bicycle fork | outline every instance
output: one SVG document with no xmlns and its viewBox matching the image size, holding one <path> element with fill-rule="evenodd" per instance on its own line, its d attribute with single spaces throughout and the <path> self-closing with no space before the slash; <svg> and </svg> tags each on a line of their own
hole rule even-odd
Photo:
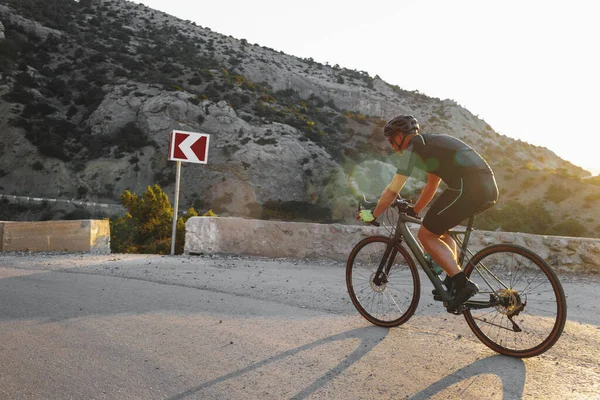
<svg viewBox="0 0 600 400">
<path fill-rule="evenodd" d="M 373 285 L 380 286 L 388 282 L 388 275 L 396 255 L 397 251 L 395 248 L 394 244 L 391 240 L 387 245 L 386 249 L 383 255 L 373 279 Z"/>
</svg>

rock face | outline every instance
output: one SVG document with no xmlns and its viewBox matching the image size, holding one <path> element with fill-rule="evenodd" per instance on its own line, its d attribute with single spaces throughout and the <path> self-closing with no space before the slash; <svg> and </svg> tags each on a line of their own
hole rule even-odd
<svg viewBox="0 0 600 400">
<path fill-rule="evenodd" d="M 183 201 L 195 194 L 209 204 L 218 204 L 220 213 L 258 217 L 260 213 L 260 205 L 267 202 L 316 201 L 324 194 L 320 182 L 333 171 L 340 171 L 339 167 L 322 148 L 309 141 L 300 141 L 300 133 L 290 126 L 278 123 L 250 124 L 239 117 L 226 101 L 215 103 L 206 100 L 195 105 L 190 101 L 194 97 L 184 92 L 161 92 L 147 85 L 137 85 L 136 94 L 123 95 L 126 86 L 115 87 L 104 99 L 87 121 L 93 135 L 110 135 L 126 124 L 133 123 L 140 127 L 157 145 L 158 151 L 144 150 L 138 163 L 150 165 L 149 170 L 133 171 L 131 164 L 125 159 L 112 163 L 111 172 L 97 180 L 98 191 L 117 175 L 121 178 L 114 186 L 115 193 L 133 189 L 142 190 L 153 182 L 152 169 L 169 168 L 166 158 L 170 130 L 177 130 L 210 133 L 209 163 L 205 165 L 184 164 L 182 176 L 181 193 Z M 89 162 L 82 174 L 82 180 L 93 182 L 93 178 L 101 169 L 106 174 L 107 166 L 101 161 Z M 170 167 L 175 169 L 175 163 L 171 162 Z"/>
<path fill-rule="evenodd" d="M 182 164 L 180 210 L 192 206 L 202 212 L 212 208 L 218 215 L 351 223 L 356 207 L 356 194 L 379 195 L 395 172 L 393 154 L 380 132 L 386 119 L 397 113 L 411 113 L 419 119 L 423 133 L 451 134 L 468 142 L 488 159 L 496 172 L 500 185 L 508 181 L 509 200 L 536 189 L 535 198 L 540 198 L 554 177 L 514 183 L 525 167 L 537 171 L 558 169 L 577 177 L 586 173 L 546 150 L 499 135 L 487 123 L 453 101 L 434 98 L 401 89 L 367 73 L 302 59 L 217 33 L 133 2 L 114 0 L 79 2 L 56 0 L 65 8 L 58 12 L 46 2 L 36 3 L 39 9 L 32 10 L 32 1 L 7 0 L 0 8 L 1 33 L 12 42 L 14 61 L 0 79 L 0 193 L 118 204 L 120 194 L 127 190 L 140 194 L 157 182 L 173 200 L 176 163 L 167 161 L 169 131 L 176 129 L 211 134 L 208 165 Z M 570 186 L 565 190 L 591 199 L 572 202 L 557 214 L 568 215 L 576 208 L 593 229 L 598 224 L 593 209 L 597 194 Z M 411 178 L 407 186 L 413 193 L 422 183 Z"/>
<path fill-rule="evenodd" d="M 46 27 L 39 23 L 23 17 L 19 15 L 15 15 L 10 8 L 4 5 L 0 4 L 0 17 L 5 18 L 6 22 L 10 22 L 11 24 L 19 26 L 22 30 L 37 37 L 42 41 L 47 39 L 49 35 L 53 35 L 57 37 L 61 37 L 63 32 L 50 28 Z"/>
</svg>

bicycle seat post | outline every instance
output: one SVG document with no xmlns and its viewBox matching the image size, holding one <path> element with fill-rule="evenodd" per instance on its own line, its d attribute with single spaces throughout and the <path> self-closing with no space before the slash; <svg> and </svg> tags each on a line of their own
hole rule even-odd
<svg viewBox="0 0 600 400">
<path fill-rule="evenodd" d="M 464 259 L 468 245 L 471 233 L 473 229 L 475 215 L 472 215 L 469 219 L 469 221 L 466 229 L 464 233 L 463 243 L 462 243 L 460 255 L 458 262 L 459 266 L 463 264 Z"/>
</svg>

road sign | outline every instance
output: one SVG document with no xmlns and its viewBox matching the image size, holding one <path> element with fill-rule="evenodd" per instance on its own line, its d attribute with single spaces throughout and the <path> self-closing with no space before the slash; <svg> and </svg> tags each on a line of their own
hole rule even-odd
<svg viewBox="0 0 600 400">
<path fill-rule="evenodd" d="M 173 222 L 172 229 L 172 234 L 171 255 L 175 255 L 176 229 L 178 214 L 178 208 L 181 168 L 181 162 L 189 162 L 207 164 L 207 159 L 209 144 L 209 135 L 199 133 L 173 130 L 170 134 L 168 156 L 168 160 L 177 162 L 175 193 Z"/>
<path fill-rule="evenodd" d="M 206 164 L 207 160 L 209 144 L 209 135 L 198 133 L 173 130 L 170 135 L 169 146 L 169 161 L 175 161 L 192 162 L 197 163 Z"/>
</svg>

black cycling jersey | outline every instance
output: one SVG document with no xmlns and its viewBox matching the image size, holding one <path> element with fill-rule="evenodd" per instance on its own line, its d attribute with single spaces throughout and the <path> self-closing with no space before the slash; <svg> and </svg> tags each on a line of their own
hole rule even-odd
<svg viewBox="0 0 600 400">
<path fill-rule="evenodd" d="M 423 226 L 431 232 L 441 235 L 478 211 L 484 203 L 497 201 L 498 191 L 493 173 L 487 162 L 472 148 L 460 140 L 451 136 L 435 134 L 414 135 L 406 149 L 400 156 L 397 173 L 409 177 L 415 167 L 439 177 L 449 186 L 431 205 L 423 221 Z"/>
<path fill-rule="evenodd" d="M 487 162 L 474 150 L 470 146 L 458 139 L 449 135 L 433 134 L 418 134 L 411 139 L 407 148 L 400 156 L 397 173 L 409 177 L 414 167 L 435 175 L 441 178 L 450 188 L 459 189 L 462 177 L 474 172 L 488 172 L 494 174 Z"/>
</svg>

